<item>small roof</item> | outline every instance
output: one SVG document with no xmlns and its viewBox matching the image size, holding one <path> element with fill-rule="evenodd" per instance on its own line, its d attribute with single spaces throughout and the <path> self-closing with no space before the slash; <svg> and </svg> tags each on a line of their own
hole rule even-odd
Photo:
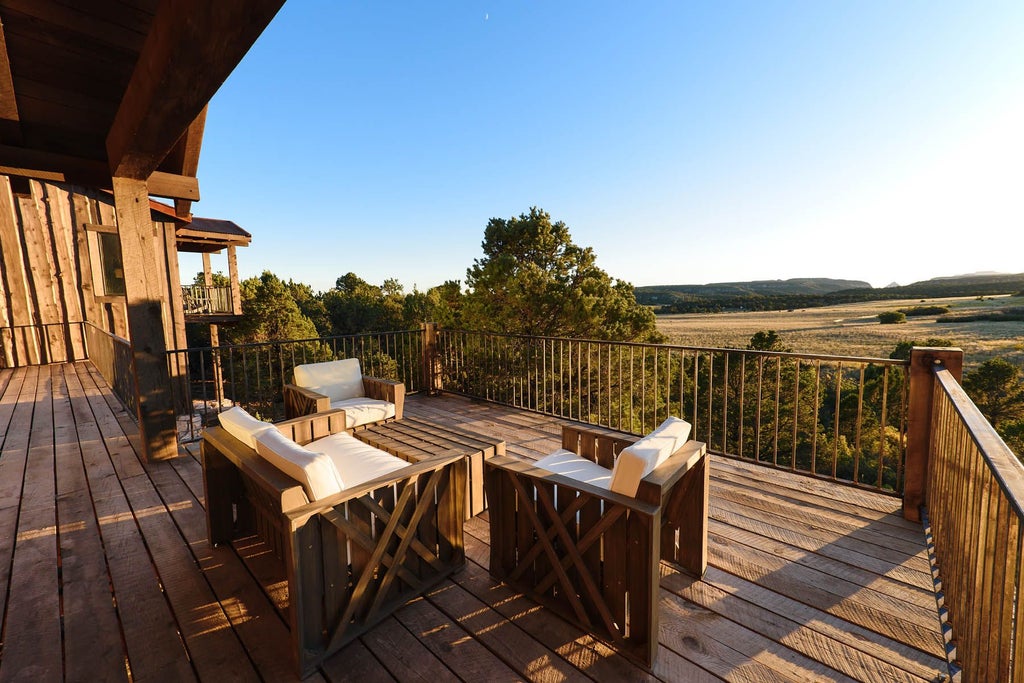
<svg viewBox="0 0 1024 683">
<path fill-rule="evenodd" d="M 175 232 L 178 251 L 203 253 L 216 252 L 228 246 L 249 246 L 252 235 L 233 222 L 228 220 L 197 217 L 193 217 L 190 223 L 178 226 Z"/>
</svg>

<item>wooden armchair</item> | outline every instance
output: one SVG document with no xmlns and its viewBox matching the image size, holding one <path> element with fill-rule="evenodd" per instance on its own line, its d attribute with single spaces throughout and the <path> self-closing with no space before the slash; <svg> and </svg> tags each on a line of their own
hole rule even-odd
<svg viewBox="0 0 1024 683">
<path fill-rule="evenodd" d="M 463 529 L 466 480 L 465 457 L 458 453 L 443 453 L 311 503 L 301 484 L 284 473 L 220 426 L 204 431 L 202 449 L 209 542 L 218 544 L 258 534 L 281 558 L 288 589 L 287 617 L 299 674 L 305 678 L 327 656 L 353 640 L 409 600 L 415 598 L 465 564 Z M 301 445 L 344 430 L 344 415 L 339 410 L 287 421 L 274 426 Z"/>
<path fill-rule="evenodd" d="M 404 406 L 405 387 L 403 382 L 370 377 L 362 375 L 358 359 L 353 359 L 298 365 L 294 370 L 294 383 L 284 385 L 285 414 L 287 419 L 337 409 L 345 410 L 347 427 L 354 428 L 393 419 L 398 420 L 402 418 Z"/>
<path fill-rule="evenodd" d="M 689 440 L 640 481 L 635 497 L 618 494 L 599 486 L 542 469 L 524 460 L 496 456 L 485 463 L 491 542 L 490 575 L 506 583 L 602 639 L 633 660 L 651 667 L 658 649 L 659 560 L 669 561 L 700 578 L 707 568 L 707 522 L 709 471 L 705 444 Z M 561 446 L 610 470 L 621 450 L 639 438 L 603 429 L 564 426 Z"/>
</svg>

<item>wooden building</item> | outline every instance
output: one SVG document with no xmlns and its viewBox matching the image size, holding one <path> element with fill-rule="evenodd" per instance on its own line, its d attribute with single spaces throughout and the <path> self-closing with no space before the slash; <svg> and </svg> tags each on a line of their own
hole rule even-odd
<svg viewBox="0 0 1024 683">
<path fill-rule="evenodd" d="M 0 233 L 3 269 L 4 363 L 14 365 L 83 356 L 88 334 L 115 335 L 128 345 L 122 355 L 130 367 L 127 391 L 137 415 L 147 458 L 162 459 L 178 456 L 166 350 L 184 345 L 184 318 L 176 252 L 177 230 L 190 222 L 191 201 L 199 200 L 198 167 L 207 103 L 283 4 L 283 0 L 103 0 L 80 6 L 54 0 L 0 0 L 0 175 Z M 174 199 L 173 210 L 153 204 L 150 196 Z M 120 268 L 113 255 L 120 251 Z"/>
</svg>

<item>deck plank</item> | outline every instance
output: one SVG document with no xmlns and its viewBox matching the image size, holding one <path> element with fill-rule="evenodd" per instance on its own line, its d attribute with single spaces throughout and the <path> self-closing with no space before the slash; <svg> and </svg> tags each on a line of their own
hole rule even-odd
<svg viewBox="0 0 1024 683">
<path fill-rule="evenodd" d="M 466 522 L 467 566 L 329 658 L 309 681 L 430 681 L 494 679 L 546 681 L 742 681 L 792 680 L 929 681 L 946 671 L 921 527 L 900 518 L 898 498 L 712 455 L 709 569 L 702 581 L 662 564 L 660 650 L 651 672 L 638 667 L 586 633 L 490 577 L 487 513 Z M 135 422 L 88 361 L 38 369 L 0 370 L 0 604 L 5 628 L 0 680 L 30 673 L 34 679 L 177 680 L 296 680 L 283 610 L 288 598 L 280 561 L 254 538 L 213 549 L 206 538 L 201 462 L 194 443 L 175 462 L 142 462 Z M 450 395 L 410 395 L 406 415 L 505 439 L 509 454 L 533 460 L 559 447 L 562 419 Z"/>
<path fill-rule="evenodd" d="M 69 679 L 76 679 L 86 673 L 95 680 L 111 681 L 128 680 L 127 661 L 104 554 L 103 544 L 93 506 L 73 411 L 71 393 L 79 389 L 72 380 L 70 387 L 63 370 L 74 371 L 66 366 L 51 366 L 54 370 L 54 400 L 58 535 L 60 548 L 65 663 Z M 88 427 L 88 420 L 84 420 L 83 430 Z"/>
<path fill-rule="evenodd" d="M 10 573 L 10 591 L 4 622 L 3 658 L 0 662 L 0 677 L 19 676 L 38 681 L 62 681 L 64 676 L 60 613 L 61 609 L 58 578 L 58 556 L 55 497 L 52 395 L 51 379 L 48 370 L 37 366 L 27 369 L 26 388 L 34 388 L 34 394 L 26 397 L 24 405 L 31 414 L 19 416 L 30 426 L 26 448 L 19 450 L 15 457 L 24 456 L 24 479 L 21 491 L 16 540 Z"/>
</svg>

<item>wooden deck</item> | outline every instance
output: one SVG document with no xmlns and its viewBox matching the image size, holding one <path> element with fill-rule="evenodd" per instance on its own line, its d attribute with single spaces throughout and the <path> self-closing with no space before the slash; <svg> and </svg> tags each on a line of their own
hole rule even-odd
<svg viewBox="0 0 1024 683">
<path fill-rule="evenodd" d="M 899 518 L 899 500 L 714 457 L 712 473 L 709 571 L 697 582 L 662 564 L 660 653 L 653 673 L 640 670 L 565 622 L 491 580 L 487 572 L 488 526 L 480 516 L 466 523 L 468 567 L 424 598 L 414 601 L 328 661 L 312 680 L 529 680 L 803 681 L 807 680 L 930 681 L 947 672 L 922 529 Z M 211 549 L 206 539 L 201 467 L 193 452 L 172 462 L 148 464 L 139 461 L 136 426 L 88 362 L 0 371 L 0 604 L 3 616 L 0 680 L 281 681 L 294 679 L 285 627 L 276 605 L 283 590 L 274 561 L 256 543 Z M 558 446 L 559 420 L 457 398 L 411 396 L 406 413 L 506 438 L 510 454 L 534 458 Z"/>
</svg>

